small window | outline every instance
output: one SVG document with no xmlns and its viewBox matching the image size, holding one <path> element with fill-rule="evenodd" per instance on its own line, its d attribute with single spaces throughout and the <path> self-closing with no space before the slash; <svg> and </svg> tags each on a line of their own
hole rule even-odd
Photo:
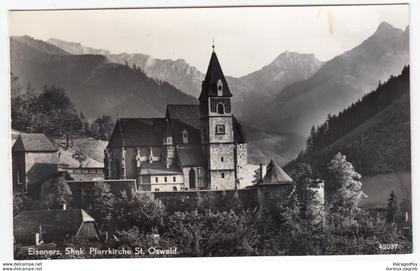
<svg viewBox="0 0 420 271">
<path fill-rule="evenodd" d="M 167 182 L 167 177 L 164 177 L 164 182 Z"/>
<path fill-rule="evenodd" d="M 173 182 L 176 182 L 176 176 L 173 177 Z"/>
<path fill-rule="evenodd" d="M 183 144 L 188 144 L 188 134 L 187 130 L 183 130 L 182 135 L 182 140 Z"/>
<path fill-rule="evenodd" d="M 221 158 L 221 162 L 224 162 L 224 157 L 222 156 Z"/>
<path fill-rule="evenodd" d="M 225 176 L 225 174 L 223 173 L 221 173 L 221 177 L 224 178 Z"/>
<path fill-rule="evenodd" d="M 217 83 L 217 96 L 222 96 L 223 94 L 223 84 L 221 80 L 219 79 Z"/>
<path fill-rule="evenodd" d="M 155 182 L 158 182 L 158 177 L 155 177 Z"/>
<path fill-rule="evenodd" d="M 216 134 L 225 134 L 225 125 L 216 125 Z"/>
<path fill-rule="evenodd" d="M 158 193 L 159 189 L 160 188 L 155 188 L 155 192 L 156 190 Z"/>
<path fill-rule="evenodd" d="M 177 187 L 175 185 L 172 190 L 175 191 L 177 191 Z"/>
</svg>

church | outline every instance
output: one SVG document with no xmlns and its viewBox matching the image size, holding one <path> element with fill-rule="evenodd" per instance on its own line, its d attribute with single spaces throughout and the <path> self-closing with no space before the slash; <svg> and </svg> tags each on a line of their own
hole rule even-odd
<svg viewBox="0 0 420 271">
<path fill-rule="evenodd" d="M 211 190 L 230 190 L 235 189 L 244 177 L 247 160 L 247 141 L 243 130 L 237 119 L 233 116 L 231 103 L 232 95 L 222 70 L 216 54 L 213 50 L 205 78 L 203 82 L 198 104 L 185 105 L 167 104 L 165 118 L 118 118 L 105 151 L 104 165 L 105 169 L 105 178 L 119 180 L 135 178 L 138 190 L 155 192 L 162 191 Z"/>
</svg>

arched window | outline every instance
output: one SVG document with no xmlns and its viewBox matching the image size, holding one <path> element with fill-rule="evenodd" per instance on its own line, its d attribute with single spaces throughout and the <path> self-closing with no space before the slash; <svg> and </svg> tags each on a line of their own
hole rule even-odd
<svg viewBox="0 0 420 271">
<path fill-rule="evenodd" d="M 172 190 L 175 191 L 177 191 L 177 187 L 175 185 Z"/>
<path fill-rule="evenodd" d="M 222 103 L 219 103 L 217 107 L 217 110 L 218 114 L 224 114 L 224 107 Z"/>
<path fill-rule="evenodd" d="M 192 189 L 196 187 L 195 180 L 195 172 L 193 168 L 191 168 L 189 172 L 189 187 Z"/>
<path fill-rule="evenodd" d="M 116 179 L 120 179 L 121 178 L 120 173 L 120 164 L 119 159 L 116 159 L 114 163 L 114 167 L 115 171 L 113 172 L 115 172 L 114 176 Z"/>
</svg>

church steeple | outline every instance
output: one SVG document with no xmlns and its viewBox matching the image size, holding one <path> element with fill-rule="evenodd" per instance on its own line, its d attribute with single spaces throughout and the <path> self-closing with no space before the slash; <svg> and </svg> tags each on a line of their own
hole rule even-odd
<svg viewBox="0 0 420 271">
<path fill-rule="evenodd" d="M 199 100 L 205 99 L 209 97 L 232 97 L 230 90 L 222 70 L 216 54 L 214 51 L 214 43 L 213 45 L 213 51 L 210 60 L 205 78 L 202 84 L 202 90 L 200 95 Z"/>
</svg>

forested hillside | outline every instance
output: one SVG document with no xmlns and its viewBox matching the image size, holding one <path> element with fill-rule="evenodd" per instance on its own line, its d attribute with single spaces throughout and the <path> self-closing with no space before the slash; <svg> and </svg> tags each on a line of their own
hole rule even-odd
<svg viewBox="0 0 420 271">
<path fill-rule="evenodd" d="M 102 115 L 107 114 L 114 117 L 118 114 L 122 117 L 155 117 L 164 115 L 166 103 L 187 104 L 195 103 L 197 99 L 183 93 L 167 82 L 150 78 L 140 69 L 126 65 L 111 63 L 102 55 L 71 55 L 63 50 L 51 44 L 25 36 L 23 37 L 10 37 L 11 72 L 19 78 L 20 84 L 28 89 L 31 94 L 40 93 L 44 85 L 53 86 L 64 90 L 66 94 L 74 104 L 75 108 L 78 112 L 83 112 L 88 120 L 93 120 Z"/>
<path fill-rule="evenodd" d="M 292 167 L 298 162 L 306 161 L 316 168 L 322 167 L 335 153 L 340 152 L 344 153 L 359 172 L 368 175 L 406 171 L 411 168 L 410 135 L 410 103 L 409 82 L 410 70 L 408 66 L 403 69 L 401 74 L 397 76 L 391 76 L 387 82 L 379 84 L 376 90 L 366 95 L 360 100 L 338 114 L 329 116 L 327 121 L 317 127 L 311 128 L 311 134 L 307 141 L 306 150 L 300 154 L 296 160 L 288 164 L 288 168 Z"/>
</svg>

